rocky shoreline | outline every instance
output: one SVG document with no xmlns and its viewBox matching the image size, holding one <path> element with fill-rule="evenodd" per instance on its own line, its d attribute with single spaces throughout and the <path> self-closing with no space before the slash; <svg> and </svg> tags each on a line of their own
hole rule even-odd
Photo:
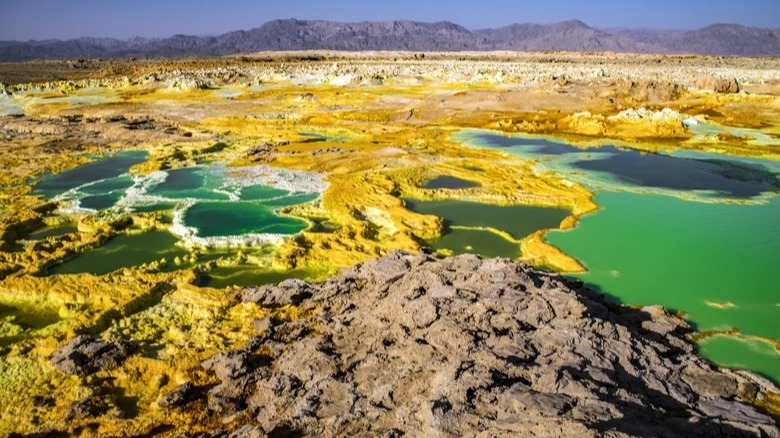
<svg viewBox="0 0 780 438">
<path fill-rule="evenodd" d="M 780 436 L 776 420 L 755 408 L 779 390 L 769 381 L 751 373 L 718 368 L 700 358 L 688 336 L 693 330 L 680 318 L 657 306 L 636 309 L 607 302 L 601 295 L 557 276 L 505 259 L 483 259 L 469 254 L 440 260 L 428 255 L 395 251 L 382 258 L 355 265 L 323 283 L 310 284 L 297 280 L 235 291 L 235 299 L 271 308 L 296 307 L 299 318 L 287 322 L 271 318 L 253 320 L 256 333 L 242 349 L 220 352 L 202 363 L 204 381 L 187 381 L 159 399 L 159 408 L 209 419 L 217 425 L 211 436 L 606 436 Z M 66 373 L 84 376 L 102 368 L 118 366 L 133 350 L 132 346 L 79 337 L 53 354 L 52 362 Z M 89 417 L 92 407 L 88 400 L 72 408 L 77 419 Z M 175 425 L 162 425 L 157 430 L 173 430 Z"/>
</svg>

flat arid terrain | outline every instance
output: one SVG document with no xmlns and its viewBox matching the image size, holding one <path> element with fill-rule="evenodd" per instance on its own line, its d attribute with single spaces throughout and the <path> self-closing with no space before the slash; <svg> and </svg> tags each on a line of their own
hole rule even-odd
<svg viewBox="0 0 780 438">
<path fill-rule="evenodd" d="M 780 58 L 549 52 L 375 52 L 295 51 L 198 58 L 84 59 L 0 63 L 0 431 L 18 436 L 486 436 L 780 436 L 780 290 L 775 276 L 780 236 Z"/>
</svg>

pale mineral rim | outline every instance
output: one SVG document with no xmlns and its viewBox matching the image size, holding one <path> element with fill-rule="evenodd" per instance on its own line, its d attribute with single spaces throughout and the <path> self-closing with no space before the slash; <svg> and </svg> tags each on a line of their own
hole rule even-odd
<svg viewBox="0 0 780 438">
<path fill-rule="evenodd" d="M 197 227 L 187 226 L 184 219 L 187 209 L 199 202 L 240 202 L 240 190 L 245 187 L 263 185 L 289 191 L 289 195 L 248 202 L 260 202 L 281 199 L 301 193 L 317 193 L 321 196 L 328 186 L 322 175 L 314 173 L 276 168 L 264 165 L 229 168 L 221 163 L 210 166 L 193 166 L 220 172 L 223 184 L 210 190 L 227 195 L 228 201 L 216 201 L 192 197 L 180 198 L 172 198 L 147 193 L 154 187 L 165 182 L 170 173 L 164 170 L 155 171 L 145 175 L 133 175 L 133 183 L 111 209 L 126 213 L 133 207 L 150 206 L 160 203 L 175 203 L 173 221 L 170 231 L 181 239 L 183 244 L 188 247 L 240 247 L 271 244 L 276 245 L 281 244 L 286 238 L 299 234 L 259 233 L 250 233 L 238 235 L 199 237 Z M 75 215 L 83 215 L 97 213 L 95 209 L 85 208 L 80 205 L 81 198 L 87 196 L 82 189 L 106 180 L 102 179 L 78 186 L 54 197 L 54 201 L 66 201 L 59 209 L 60 214 Z"/>
</svg>

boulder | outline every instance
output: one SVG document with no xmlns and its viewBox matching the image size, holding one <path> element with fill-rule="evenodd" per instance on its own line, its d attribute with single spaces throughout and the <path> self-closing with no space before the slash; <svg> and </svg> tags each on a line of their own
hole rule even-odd
<svg viewBox="0 0 780 438">
<path fill-rule="evenodd" d="M 112 342 L 102 341 L 90 335 L 81 335 L 76 337 L 70 342 L 57 350 L 52 354 L 50 359 L 52 364 L 63 372 L 71 375 L 86 376 L 101 371 L 113 369 L 121 365 L 135 350 L 135 346 L 129 342 L 121 341 Z"/>
<path fill-rule="evenodd" d="M 295 279 L 288 279 L 275 286 L 263 286 L 247 289 L 242 292 L 240 296 L 243 302 L 252 302 L 269 307 L 279 307 L 287 305 L 295 305 L 299 304 L 304 300 L 311 297 L 313 293 L 312 287 L 307 283 L 301 280 Z"/>
<path fill-rule="evenodd" d="M 700 88 L 698 89 L 713 91 L 717 93 L 722 93 L 731 94 L 740 92 L 740 86 L 738 82 L 735 78 L 721 78 L 710 76 L 703 76 L 696 79 L 694 83 L 695 87 Z"/>
<path fill-rule="evenodd" d="M 66 412 L 65 417 L 66 421 L 80 420 L 85 419 L 92 418 L 106 414 L 112 407 L 106 400 L 98 396 L 92 396 L 81 400 L 77 401 L 72 404 Z"/>
<path fill-rule="evenodd" d="M 180 385 L 162 397 L 158 403 L 159 407 L 168 408 L 181 407 L 186 405 L 192 401 L 198 398 L 199 394 L 195 385 L 191 382 L 187 382 Z"/>
</svg>

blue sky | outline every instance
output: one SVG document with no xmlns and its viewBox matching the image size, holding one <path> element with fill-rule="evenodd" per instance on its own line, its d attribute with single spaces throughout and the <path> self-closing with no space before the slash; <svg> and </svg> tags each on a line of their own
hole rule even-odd
<svg viewBox="0 0 780 438">
<path fill-rule="evenodd" d="M 0 40 L 17 40 L 59 38 L 73 38 L 84 36 L 127 38 L 132 36 L 163 37 L 179 33 L 202 35 L 218 34 L 228 31 L 256 27 L 269 20 L 280 18 L 320 19 L 346 21 L 409 19 L 421 21 L 452 21 L 471 29 L 502 26 L 517 22 L 549 23 L 576 18 L 596 27 L 642 27 L 672 29 L 691 29 L 719 22 L 736 23 L 760 27 L 780 27 L 780 0 L 546 0 L 479 0 L 475 1 L 455 0 L 247 0 L 0 0 Z"/>
</svg>

